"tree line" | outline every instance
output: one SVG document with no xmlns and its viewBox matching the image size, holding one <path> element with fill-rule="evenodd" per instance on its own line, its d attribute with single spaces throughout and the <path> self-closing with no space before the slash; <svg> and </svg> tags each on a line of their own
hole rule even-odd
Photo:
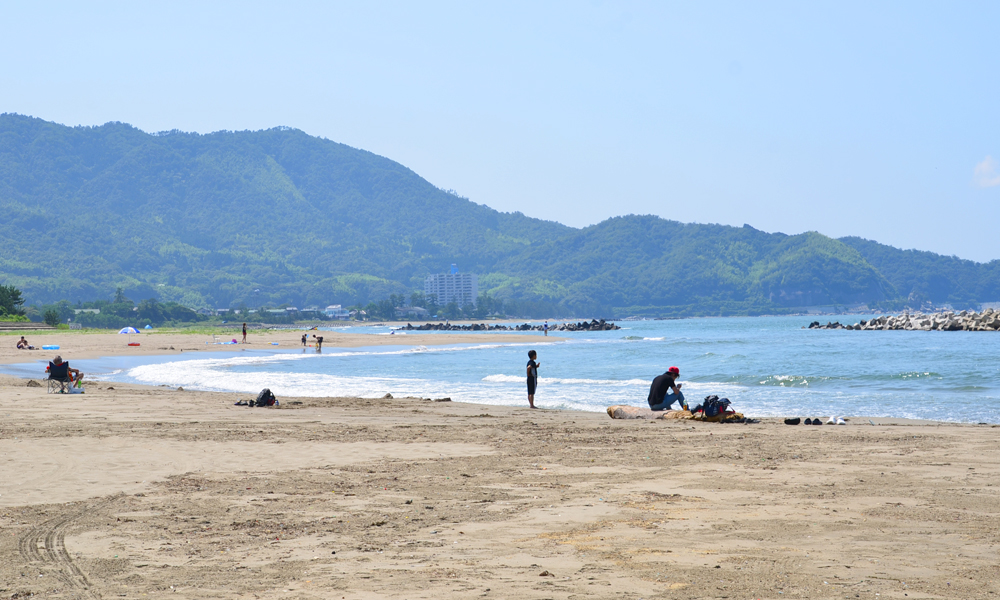
<svg viewBox="0 0 1000 600">
<path fill-rule="evenodd" d="M 126 296 L 122 288 L 118 286 L 113 299 L 71 302 L 65 299 L 53 303 L 26 305 L 22 292 L 13 285 L 0 285 L 0 320 L 10 321 L 14 320 L 44 322 L 52 326 L 74 322 L 86 328 L 117 329 L 128 326 L 141 327 L 148 325 L 159 327 L 211 321 L 220 318 L 201 314 L 190 308 L 175 302 L 161 302 L 154 297 L 136 302 Z M 500 299 L 485 293 L 479 295 L 475 304 L 470 303 L 460 306 L 454 302 L 438 304 L 436 296 L 417 291 L 410 294 L 393 294 L 381 300 L 350 306 L 354 319 L 363 321 L 378 320 L 400 320 L 396 310 L 416 306 L 426 310 L 428 319 L 444 320 L 477 319 L 515 317 L 540 318 L 559 315 L 565 308 L 553 303 Z M 242 303 L 231 313 L 235 320 L 258 323 L 290 324 L 302 319 L 302 315 L 268 313 L 266 308 L 252 311 Z M 321 312 L 312 319 L 326 320 Z"/>
<path fill-rule="evenodd" d="M 426 309 L 429 319 L 468 320 L 479 320 L 489 318 L 521 317 L 530 318 L 546 318 L 568 313 L 566 307 L 554 302 L 527 300 L 514 300 L 498 298 L 485 293 L 479 295 L 475 304 L 468 303 L 461 306 L 455 302 L 439 304 L 435 295 L 426 295 L 422 292 L 411 292 L 408 297 L 404 294 L 392 294 L 384 299 L 349 307 L 358 312 L 360 319 L 385 321 L 407 319 L 397 315 L 397 309 L 416 307 Z"/>
</svg>

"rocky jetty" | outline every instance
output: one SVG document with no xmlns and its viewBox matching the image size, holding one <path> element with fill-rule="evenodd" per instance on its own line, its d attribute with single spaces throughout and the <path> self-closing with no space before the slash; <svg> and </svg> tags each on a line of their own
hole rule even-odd
<svg viewBox="0 0 1000 600">
<path fill-rule="evenodd" d="M 402 329 L 408 331 L 543 331 L 545 326 L 524 324 L 515 326 L 478 324 L 460 325 L 441 323 L 428 323 L 416 326 L 409 323 Z M 549 331 L 578 332 L 583 331 L 608 331 L 621 329 L 615 323 L 602 320 L 583 321 L 576 323 L 568 323 L 549 326 Z"/>
<path fill-rule="evenodd" d="M 972 311 L 944 312 L 929 314 L 920 313 L 882 316 L 867 321 L 863 320 L 856 324 L 843 325 L 838 322 L 828 322 L 825 326 L 816 321 L 809 324 L 808 329 L 880 330 L 956 331 L 1000 331 L 1000 312 L 991 308 L 979 313 Z"/>
</svg>

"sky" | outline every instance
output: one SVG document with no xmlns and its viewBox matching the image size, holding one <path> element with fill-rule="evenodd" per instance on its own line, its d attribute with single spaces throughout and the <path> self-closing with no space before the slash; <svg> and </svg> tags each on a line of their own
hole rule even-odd
<svg viewBox="0 0 1000 600">
<path fill-rule="evenodd" d="M 95 125 L 121 120 L 148 132 L 246 130 L 286 126 L 388 157 L 408 167 L 437 186 L 494 208 L 582 227 L 622 214 L 651 214 L 684 222 L 718 223 L 792 234 L 813 230 L 834 237 L 855 235 L 903 248 L 913 248 L 980 261 L 1000 259 L 1000 236 L 996 232 L 1000 191 L 1000 3 L 844 2 L 291 2 L 0 3 L 0 112 L 20 113 L 68 125 Z"/>
</svg>

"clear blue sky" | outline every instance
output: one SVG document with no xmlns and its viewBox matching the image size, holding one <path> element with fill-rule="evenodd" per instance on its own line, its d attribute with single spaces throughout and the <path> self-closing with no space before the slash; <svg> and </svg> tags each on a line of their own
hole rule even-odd
<svg viewBox="0 0 1000 600">
<path fill-rule="evenodd" d="M 495 208 L 581 226 L 626 213 L 650 213 L 677 220 L 742 225 L 788 233 L 815 230 L 831 236 L 857 235 L 905 248 L 915 248 L 982 261 L 1000 258 L 1000 35 L 1000 3 L 829 2 L 698 3 L 525 2 L 387 3 L 282 2 L 184 3 L 22 3 L 5 5 L 0 30 L 0 112 L 16 112 L 71 125 L 124 121 L 147 131 L 174 129 L 203 132 L 288 126 L 380 154 L 406 165 L 436 185 Z"/>
</svg>

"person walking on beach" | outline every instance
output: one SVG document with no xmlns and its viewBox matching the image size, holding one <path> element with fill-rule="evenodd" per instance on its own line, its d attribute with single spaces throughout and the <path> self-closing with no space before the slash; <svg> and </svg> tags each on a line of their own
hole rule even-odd
<svg viewBox="0 0 1000 600">
<path fill-rule="evenodd" d="M 247 343 L 247 323 L 244 322 L 242 326 L 242 343 Z"/>
<path fill-rule="evenodd" d="M 314 333 L 313 336 L 314 340 L 315 338 L 317 351 L 320 351 L 322 347 L 323 339 L 325 339 L 321 336 L 316 336 Z"/>
<path fill-rule="evenodd" d="M 547 336 L 549 328 L 549 326 L 547 320 L 546 320 L 543 327 L 544 335 L 545 336 Z"/>
<path fill-rule="evenodd" d="M 533 409 L 536 408 L 534 404 L 534 395 L 537 383 L 537 370 L 541 363 L 535 361 L 537 354 L 533 349 L 528 352 L 529 361 L 527 363 L 526 375 L 527 373 L 527 386 L 529 407 Z"/>
<path fill-rule="evenodd" d="M 653 379 L 647 401 L 651 410 L 658 411 L 666 410 L 670 408 L 674 401 L 678 402 L 680 408 L 688 411 L 688 406 L 680 389 L 682 384 L 676 383 L 676 379 L 679 378 L 679 369 L 675 366 L 671 366 L 667 372 Z M 667 390 L 672 390 L 672 393 L 667 394 Z"/>
<path fill-rule="evenodd" d="M 307 334 L 305 333 L 302 334 L 301 340 L 302 346 L 305 347 L 307 346 Z"/>
</svg>

